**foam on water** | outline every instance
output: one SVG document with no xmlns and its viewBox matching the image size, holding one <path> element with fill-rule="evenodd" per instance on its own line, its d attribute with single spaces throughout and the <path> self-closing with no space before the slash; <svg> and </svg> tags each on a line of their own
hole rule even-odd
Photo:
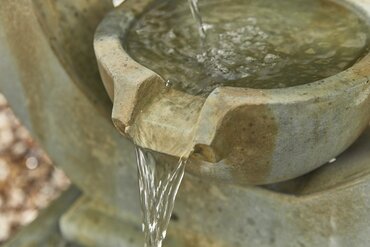
<svg viewBox="0 0 370 247">
<path fill-rule="evenodd" d="M 209 0 L 200 2 L 199 10 L 203 17 L 194 22 L 186 1 L 180 0 L 163 0 L 145 13 L 133 26 L 127 38 L 128 51 L 135 60 L 159 73 L 174 87 L 192 94 L 206 94 L 219 86 L 231 86 L 255 88 L 281 88 L 305 84 L 331 76 L 349 67 L 364 53 L 368 43 L 368 26 L 357 14 L 336 3 L 326 0 Z M 199 26 L 204 37 L 205 42 L 199 42 Z M 195 4 L 197 0 L 187 0 Z"/>
</svg>

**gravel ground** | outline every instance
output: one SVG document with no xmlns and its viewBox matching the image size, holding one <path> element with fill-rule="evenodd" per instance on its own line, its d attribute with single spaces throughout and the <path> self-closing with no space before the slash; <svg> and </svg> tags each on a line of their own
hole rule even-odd
<svg viewBox="0 0 370 247">
<path fill-rule="evenodd" d="M 0 244 L 7 240 L 22 226 L 26 225 L 36 218 L 39 210 L 46 207 L 52 200 L 58 197 L 60 193 L 68 187 L 70 183 L 64 174 L 59 170 L 53 167 L 51 161 L 39 146 L 34 142 L 25 128 L 18 121 L 8 106 L 5 98 L 0 93 Z"/>
</svg>

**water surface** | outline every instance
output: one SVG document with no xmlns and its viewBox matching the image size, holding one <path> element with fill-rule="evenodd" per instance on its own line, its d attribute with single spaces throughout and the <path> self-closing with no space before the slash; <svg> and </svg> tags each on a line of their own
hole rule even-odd
<svg viewBox="0 0 370 247">
<path fill-rule="evenodd" d="M 368 41 L 368 26 L 357 14 L 333 2 L 325 0 L 204 0 L 198 3 L 205 34 L 205 45 L 200 42 L 200 30 L 193 18 L 186 0 L 165 0 L 159 2 L 142 16 L 132 27 L 127 40 L 128 50 L 133 58 L 161 75 L 174 87 L 192 94 L 206 94 L 219 86 L 233 86 L 255 88 L 281 88 L 304 84 L 331 76 L 351 66 L 365 51 Z"/>
</svg>

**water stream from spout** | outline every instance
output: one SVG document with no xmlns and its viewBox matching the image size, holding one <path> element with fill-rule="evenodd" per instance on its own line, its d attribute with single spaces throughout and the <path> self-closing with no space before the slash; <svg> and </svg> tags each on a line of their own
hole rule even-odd
<svg viewBox="0 0 370 247">
<path fill-rule="evenodd" d="M 198 0 L 188 0 L 189 7 L 191 11 L 192 16 L 195 21 L 198 28 L 199 35 L 202 42 L 203 43 L 205 42 L 206 36 L 206 30 L 205 30 L 201 14 L 200 13 L 198 5 Z"/>
<path fill-rule="evenodd" d="M 145 150 L 137 146 L 136 151 L 137 166 L 138 170 L 139 189 L 143 220 L 142 227 L 145 237 L 145 247 L 162 247 L 163 240 L 165 239 L 169 222 L 172 214 L 177 193 L 183 177 L 184 176 L 186 160 L 181 158 L 177 161 L 177 164 L 158 164 L 150 151 Z M 202 18 L 199 11 L 198 4 L 198 0 L 188 0 L 189 7 L 192 15 L 197 25 L 201 41 L 203 45 L 206 37 L 205 29 L 204 28 Z M 114 6 L 116 7 L 123 3 L 126 0 L 112 0 Z"/>
<path fill-rule="evenodd" d="M 158 164 L 151 152 L 136 146 L 136 156 L 138 172 L 139 190 L 143 221 L 141 226 L 145 236 L 145 247 L 162 247 L 162 243 L 166 236 L 168 226 L 173 210 L 177 193 L 185 172 L 185 167 L 187 160 L 181 158 L 174 164 Z M 205 30 L 203 24 L 202 18 L 199 11 L 198 4 L 198 0 L 188 0 L 189 8 L 198 28 L 199 34 L 202 43 L 203 45 L 206 37 Z M 125 0 L 112 0 L 114 7 L 117 7 L 122 4 Z"/>
<path fill-rule="evenodd" d="M 204 27 L 202 17 L 199 10 L 198 4 L 198 0 L 188 0 L 189 7 L 194 20 L 195 21 L 198 28 L 199 35 L 203 44 L 204 40 L 205 42 L 206 35 L 206 31 Z M 125 0 L 112 0 L 114 7 L 117 7 L 122 4 Z"/>
<path fill-rule="evenodd" d="M 138 147 L 136 149 L 139 184 L 141 205 L 142 209 L 143 221 L 142 227 L 145 235 L 145 247 L 161 247 L 162 243 L 166 236 L 168 226 L 174 206 L 176 195 L 184 175 L 186 160 L 181 159 L 175 164 L 158 164 L 151 152 Z"/>
</svg>

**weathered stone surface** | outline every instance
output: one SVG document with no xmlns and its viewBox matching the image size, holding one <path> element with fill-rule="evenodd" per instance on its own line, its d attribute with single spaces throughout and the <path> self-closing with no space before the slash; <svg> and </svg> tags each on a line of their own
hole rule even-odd
<svg viewBox="0 0 370 247">
<path fill-rule="evenodd" d="M 303 85 L 279 89 L 250 89 L 230 87 L 218 87 L 207 96 L 196 96 L 175 90 L 166 88 L 164 80 L 159 75 L 133 60 L 127 52 L 126 36 L 131 24 L 153 0 L 127 0 L 124 4 L 106 16 L 96 31 L 94 46 L 103 81 L 113 101 L 112 118 L 120 132 L 130 137 L 138 145 L 159 152 L 179 157 L 190 157 L 193 161 L 187 169 L 200 176 L 233 183 L 246 184 L 268 184 L 288 180 L 305 174 L 324 164 L 347 149 L 365 129 L 370 119 L 370 58 L 368 54 L 349 69 L 322 80 Z M 340 2 L 369 15 L 370 5 L 369 1 L 341 0 Z"/>
<path fill-rule="evenodd" d="M 87 64 L 83 67 L 66 65 L 63 56 L 69 56 L 71 60 L 80 60 L 82 56 L 92 57 L 93 53 L 92 41 L 95 28 L 91 28 L 89 32 L 77 30 L 86 26 L 83 22 L 92 24 L 98 22 L 97 18 L 104 15 L 106 10 L 111 4 L 110 0 L 82 1 L 56 1 L 43 1 L 37 2 L 46 6 L 61 5 L 75 5 L 81 7 L 75 10 L 84 15 L 78 22 L 73 22 L 70 28 L 75 30 L 71 36 L 68 32 L 73 32 L 67 29 L 60 33 L 70 43 L 80 39 L 86 40 L 86 46 L 90 49 L 68 49 L 57 40 L 40 24 L 49 20 L 43 19 L 35 2 L 30 0 L 12 1 L 5 0 L 1 2 L 0 15 L 0 91 L 6 95 L 13 110 L 22 122 L 42 145 L 57 166 L 63 169 L 71 180 L 85 192 L 110 203 L 135 209 L 139 212 L 138 201 L 126 202 L 124 198 L 136 196 L 138 191 L 128 189 L 124 191 L 120 189 L 130 184 L 129 188 L 136 188 L 137 184 L 136 178 L 132 174 L 136 174 L 134 147 L 132 143 L 122 137 L 115 129 L 110 119 L 111 105 L 98 75 L 98 68 L 94 59 L 83 59 Z M 50 14 L 66 17 L 50 21 L 49 25 L 57 29 L 68 15 L 74 15 L 75 11 L 68 11 L 69 8 L 56 8 Z M 89 70 L 95 71 L 96 77 L 85 77 Z M 92 11 L 101 11 L 99 15 L 91 15 Z M 59 53 L 54 50 L 53 45 L 58 46 Z M 83 38 L 78 35 L 87 36 Z M 131 174 L 125 178 L 126 174 Z"/>
<path fill-rule="evenodd" d="M 352 246 L 367 247 L 370 240 L 368 233 L 370 229 L 370 199 L 368 195 L 370 190 L 370 127 L 357 143 L 338 158 L 336 162 L 327 165 L 308 175 L 301 181 L 295 183 L 291 182 L 286 185 L 291 191 L 284 191 L 282 185 L 275 187 L 276 192 L 257 187 L 242 187 L 200 180 L 187 174 L 180 190 L 169 230 L 169 237 L 166 246 L 173 246 L 190 247 L 194 246 L 211 247 L 242 247 L 247 245 L 264 247 L 331 246 Z M 125 208 L 118 209 L 98 201 L 84 198 L 64 216 L 62 223 L 63 232 L 72 240 L 94 247 L 107 242 L 104 246 L 111 247 L 118 243 L 126 243 L 130 238 L 135 239 L 130 246 L 140 246 L 140 217 Z M 125 200 L 138 200 L 136 196 Z"/>
<path fill-rule="evenodd" d="M 141 229 L 141 225 L 139 221 L 130 219 L 130 215 L 126 218 L 117 218 L 117 213 L 114 213 L 115 209 L 105 205 L 100 202 L 91 200 L 91 199 L 85 196 L 80 199 L 67 214 L 64 215 L 60 223 L 62 232 L 65 238 L 84 245 L 90 247 L 140 247 L 144 246 L 144 241 Z"/>
</svg>

